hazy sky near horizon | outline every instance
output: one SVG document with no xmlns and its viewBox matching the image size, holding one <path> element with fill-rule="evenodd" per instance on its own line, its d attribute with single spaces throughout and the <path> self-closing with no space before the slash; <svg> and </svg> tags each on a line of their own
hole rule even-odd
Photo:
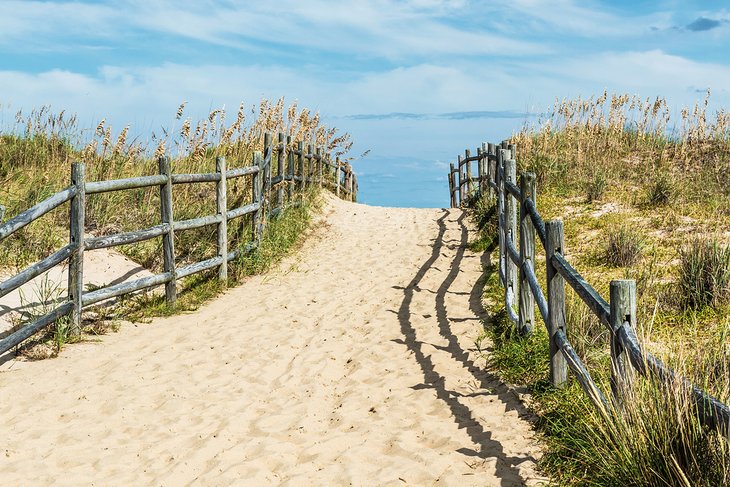
<svg viewBox="0 0 730 487">
<path fill-rule="evenodd" d="M 187 113 L 203 117 L 214 107 L 234 107 L 280 96 L 319 111 L 326 122 L 352 134 L 355 141 L 354 156 L 370 148 L 371 154 L 354 164 L 361 177 L 361 197 L 367 203 L 406 206 L 442 206 L 447 204 L 446 169 L 457 154 L 484 141 L 500 141 L 535 114 L 546 111 L 556 98 L 584 96 L 610 91 L 636 93 L 645 97 L 665 96 L 676 111 L 712 91 L 712 105 L 730 107 L 730 12 L 721 1 L 463 0 L 313 0 L 261 2 L 196 0 L 32 1 L 0 0 L 0 116 L 11 119 L 16 110 L 50 104 L 54 109 L 77 113 L 82 123 L 91 127 L 104 117 L 120 130 L 129 123 L 139 133 L 171 124 L 180 101 L 188 101 Z"/>
</svg>

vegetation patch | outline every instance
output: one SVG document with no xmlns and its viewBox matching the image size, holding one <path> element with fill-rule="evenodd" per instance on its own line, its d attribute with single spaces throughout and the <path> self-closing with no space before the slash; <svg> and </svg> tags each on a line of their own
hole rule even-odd
<svg viewBox="0 0 730 487">
<path fill-rule="evenodd" d="M 46 107 L 15 114 L 16 126 L 0 134 L 0 172 L 5 183 L 0 190 L 0 212 L 6 221 L 69 185 L 71 162 L 85 162 L 87 182 L 129 178 L 159 174 L 158 159 L 163 155 L 170 156 L 173 174 L 216 173 L 216 158 L 226 157 L 228 170 L 252 165 L 254 153 L 264 151 L 264 133 L 286 133 L 292 144 L 311 144 L 336 157 L 344 156 L 352 145 L 349 134 L 340 134 L 336 128 L 323 126 L 319 116 L 294 104 L 286 107 L 283 98 L 274 103 L 263 99 L 254 111 L 241 105 L 230 121 L 224 109 L 215 109 L 204 119 L 196 121 L 186 115 L 184 102 L 178 109 L 173 127 L 152 135 L 146 143 L 131 135 L 129 126 L 116 130 L 102 119 L 92 131 L 80 128 L 75 117 L 52 112 Z M 229 284 L 234 284 L 251 275 L 264 272 L 294 248 L 309 225 L 319 189 L 307 191 L 286 187 L 285 194 L 295 194 L 285 210 L 270 218 L 258 246 L 229 265 Z M 115 308 L 97 306 L 85 311 L 83 329 L 87 338 L 118 327 L 117 322 L 124 314 L 127 319 L 142 319 L 193 310 L 225 287 L 209 272 L 178 281 L 179 299 L 174 307 L 169 307 L 158 293 L 145 293 L 120 298 Z M 160 225 L 160 188 L 151 187 L 87 195 L 85 232 L 96 238 Z M 0 268 L 13 275 L 69 243 L 68 207 L 63 205 L 3 240 L 0 250 Z M 175 185 L 172 206 L 175 222 L 217 213 L 215 183 Z M 175 261 L 179 268 L 217 256 L 216 226 L 211 226 L 175 232 Z M 119 251 L 154 274 L 162 271 L 162 243 L 160 238 L 117 247 Z M 226 197 L 229 209 L 249 204 L 253 199 L 252 177 L 228 179 Z M 230 250 L 244 246 L 252 240 L 253 215 L 247 215 L 228 222 L 228 246 Z M 33 337 L 31 344 L 51 344 L 55 354 L 70 339 L 68 322 L 61 320 Z M 26 313 L 17 320 L 16 327 L 21 327 L 50 310 L 39 306 L 34 313 Z M 279 175 L 275 158 L 271 163 L 274 177 Z M 41 302 L 56 305 L 56 301 L 40 296 Z M 22 347 L 27 352 L 40 346 Z M 340 157 L 341 162 L 349 162 L 350 158 Z M 313 171 L 306 162 L 305 171 Z M 279 182 L 284 186 L 295 182 Z"/>
<path fill-rule="evenodd" d="M 564 254 L 590 284 L 605 298 L 612 279 L 634 279 L 637 283 L 637 333 L 645 349 L 724 403 L 730 402 L 730 307 L 728 302 L 730 203 L 727 177 L 730 158 L 730 118 L 722 111 L 713 118 L 706 113 L 707 100 L 685 110 L 675 132 L 665 100 L 605 94 L 595 98 L 560 101 L 540 126 L 527 127 L 510 140 L 517 145 L 518 170 L 538 173 L 537 209 L 545 219 L 563 218 L 565 226 Z M 489 365 L 507 381 L 529 388 L 547 448 L 540 467 L 560 485 L 730 485 L 730 448 L 726 438 L 700 425 L 696 404 L 681 383 L 662 384 L 636 376 L 604 415 L 596 410 L 572 377 L 562 389 L 553 388 L 548 381 L 547 337 L 541 319 L 536 320 L 534 335 L 525 338 L 516 333 L 504 310 L 504 294 L 496 269 L 488 266 L 484 300 L 490 315 L 484 334 L 494 343 Z M 603 393 L 611 399 L 609 333 L 572 291 L 567 291 L 566 324 L 568 338 Z M 545 256 L 539 244 L 535 267 L 539 282 L 545 290 Z M 480 224 L 480 228 L 493 234 L 478 237 L 482 242 L 495 239 L 494 226 Z M 474 217 L 479 223 L 486 213 L 477 211 Z M 486 247 L 494 264 L 498 255 Z"/>
</svg>

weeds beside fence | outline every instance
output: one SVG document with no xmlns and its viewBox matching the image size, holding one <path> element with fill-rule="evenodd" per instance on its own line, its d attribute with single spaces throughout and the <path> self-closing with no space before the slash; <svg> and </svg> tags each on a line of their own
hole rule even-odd
<svg viewBox="0 0 730 487">
<path fill-rule="evenodd" d="M 690 395 L 702 425 L 718 430 L 726 436 L 730 436 L 730 408 L 676 373 L 654 356 L 644 351 L 636 336 L 636 283 L 632 280 L 615 280 L 610 282 L 610 298 L 607 302 L 572 266 L 565 256 L 563 222 L 559 220 L 543 221 L 536 204 L 536 176 L 532 173 L 522 173 L 518 184 L 516 173 L 516 146 L 504 142 L 500 145 L 483 144 L 474 157 L 467 150 L 464 158 L 459 157 L 457 168 L 452 163 L 449 175 L 451 207 L 466 205 L 477 197 L 496 201 L 499 247 L 499 277 L 504 289 L 504 302 L 506 313 L 522 335 L 529 335 L 533 329 L 536 304 L 548 331 L 549 341 L 550 383 L 558 388 L 568 380 L 568 368 L 573 372 L 585 393 L 600 413 L 610 420 L 624 400 L 631 395 L 625 393 L 631 388 L 635 373 Z M 566 336 L 566 283 L 572 288 L 591 311 L 609 331 L 610 341 L 612 400 L 608 400 L 597 386 Z M 535 271 L 535 243 L 539 239 L 545 252 L 547 293 L 543 293 Z M 478 164 L 476 178 L 471 174 L 474 161 Z"/>
<path fill-rule="evenodd" d="M 71 168 L 71 185 L 0 225 L 0 242 L 55 209 L 69 202 L 69 244 L 0 283 L 0 297 L 4 296 L 59 264 L 68 261 L 68 298 L 51 311 L 0 339 L 0 354 L 4 353 L 65 316 L 70 316 L 70 334 L 81 334 L 81 309 L 105 300 L 156 286 L 165 285 L 166 304 L 173 306 L 177 298 L 176 282 L 183 277 L 218 268 L 218 279 L 225 284 L 228 279 L 228 263 L 255 249 L 265 231 L 268 219 L 275 217 L 287 207 L 301 204 L 301 196 L 308 187 L 314 185 L 329 188 L 338 196 L 351 201 L 357 200 L 358 183 L 351 166 L 324 152 L 324 148 L 297 142 L 296 147 L 284 133 L 278 133 L 278 143 L 274 144 L 269 134 L 264 135 L 264 152 L 254 152 L 250 166 L 229 169 L 225 157 L 216 157 L 216 173 L 174 174 L 169 157 L 159 157 L 159 174 L 115 180 L 86 182 L 84 163 L 74 163 Z M 160 224 L 145 229 L 92 238 L 85 238 L 87 195 L 159 186 L 160 210 Z M 152 276 L 86 291 L 83 286 L 84 251 L 137 243 L 158 237 L 162 237 L 163 272 Z M 186 220 L 175 220 L 173 205 L 174 186 L 198 183 L 216 183 L 216 213 Z M 175 238 L 176 232 L 216 225 L 217 256 L 181 267 L 176 266 Z M 227 182 L 234 178 L 251 177 L 251 195 L 248 203 L 229 210 Z M 228 221 L 246 216 L 251 218 L 251 240 L 233 249 L 229 249 Z M 245 200 L 244 195 L 236 195 L 235 201 Z"/>
</svg>

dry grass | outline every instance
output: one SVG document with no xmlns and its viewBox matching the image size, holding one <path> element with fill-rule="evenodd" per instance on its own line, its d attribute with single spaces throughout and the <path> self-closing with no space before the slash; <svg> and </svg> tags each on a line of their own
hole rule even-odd
<svg viewBox="0 0 730 487">
<path fill-rule="evenodd" d="M 638 292 L 638 333 L 647 349 L 677 371 L 725 403 L 730 402 L 730 311 L 726 298 L 726 254 L 722 252 L 730 238 L 730 117 L 725 110 L 708 114 L 709 97 L 682 111 L 681 120 L 672 120 L 666 101 L 661 98 L 644 99 L 634 96 L 605 93 L 595 98 L 557 101 L 553 110 L 536 126 L 525 127 L 510 140 L 517 144 L 519 169 L 538 173 L 538 207 L 544 218 L 564 218 L 567 256 L 586 279 L 606 298 L 611 279 L 636 279 Z M 594 414 L 576 384 L 560 392 L 545 386 L 546 365 L 523 376 L 538 399 L 542 425 L 551 447 L 542 465 L 563 485 L 730 485 L 730 448 L 726 439 L 701 427 L 692 401 L 678 384 L 659 386 L 652 382 L 639 381 L 628 400 L 629 405 L 615 423 Z M 610 374 L 608 333 L 572 294 L 567 309 L 568 335 L 593 375 L 606 390 Z M 510 341 L 498 346 L 505 374 L 515 379 L 516 365 L 532 359 L 536 344 Z M 701 251 L 686 246 L 695 236 L 715 238 L 715 243 Z M 691 307 L 681 297 L 691 293 L 718 296 Z"/>
<path fill-rule="evenodd" d="M 293 104 L 286 106 L 283 97 L 275 102 L 263 99 L 257 107 L 246 108 L 242 103 L 229 122 L 226 109 L 214 109 L 204 119 L 196 121 L 186 115 L 186 102 L 178 106 L 173 127 L 152 134 L 148 141 L 130 137 L 131 127 L 124 126 L 117 130 L 104 119 L 92 130 L 81 128 L 76 118 L 61 112 L 54 115 L 48 107 L 15 113 L 15 127 L 0 135 L 0 177 L 3 183 L 0 193 L 0 204 L 7 207 L 5 218 L 10 218 L 68 185 L 71 162 L 82 161 L 86 163 L 87 181 L 98 181 L 154 174 L 158 172 L 156 157 L 165 154 L 172 156 L 173 173 L 215 172 L 215 157 L 225 155 L 229 169 L 251 165 L 254 151 L 263 151 L 263 134 L 283 132 L 290 134 L 292 146 L 301 141 L 321 148 L 332 158 L 344 156 L 352 145 L 349 134 L 340 134 L 336 128 L 324 126 L 317 114 Z M 142 229 L 159 223 L 159 191 L 155 187 L 95 195 L 87 197 L 87 231 L 99 235 Z M 0 251 L 0 267 L 22 268 L 61 247 L 68 239 L 67 208 L 61 207 L 38 222 L 32 224 L 4 241 Z M 173 195 L 175 219 L 184 219 L 215 213 L 215 188 L 213 184 L 176 185 Z M 183 263 L 211 257 L 215 251 L 215 240 L 212 229 L 204 228 L 176 234 L 176 248 Z M 160 269 L 160 242 L 154 240 L 120 248 L 126 255 L 152 269 Z M 251 202 L 252 197 L 251 177 L 228 181 L 228 199 L 230 208 Z M 242 218 L 230 223 L 231 247 L 250 238 L 250 219 Z"/>
</svg>

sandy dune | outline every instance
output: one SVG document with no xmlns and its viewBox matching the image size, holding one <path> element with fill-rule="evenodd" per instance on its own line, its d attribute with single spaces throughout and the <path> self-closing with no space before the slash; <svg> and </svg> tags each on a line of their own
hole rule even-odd
<svg viewBox="0 0 730 487">
<path fill-rule="evenodd" d="M 0 298 L 0 338 L 13 330 L 14 319 L 33 311 L 44 301 L 65 301 L 67 297 L 68 275 L 68 267 L 66 263 L 55 267 L 44 273 L 12 292 Z M 140 265 L 132 261 L 114 249 L 99 249 L 91 251 L 86 251 L 84 257 L 84 286 L 106 286 L 154 275 Z M 15 274 L 5 270 L 0 270 L 0 280 L 6 279 Z M 7 367 L 0 364 L 0 371 Z M 36 315 L 43 314 L 36 311 Z"/>
<path fill-rule="evenodd" d="M 533 468 L 538 449 L 523 409 L 512 393 L 483 370 L 471 348 L 480 328 L 479 257 L 463 248 L 469 234 L 462 211 L 376 208 L 327 199 L 326 220 L 299 252 L 268 276 L 257 277 L 228 292 L 195 313 L 125 327 L 99 342 L 68 346 L 60 357 L 0 372 L 0 417 L 4 433 L 0 467 L 6 485 L 393 485 L 519 485 L 539 482 Z"/>
</svg>

